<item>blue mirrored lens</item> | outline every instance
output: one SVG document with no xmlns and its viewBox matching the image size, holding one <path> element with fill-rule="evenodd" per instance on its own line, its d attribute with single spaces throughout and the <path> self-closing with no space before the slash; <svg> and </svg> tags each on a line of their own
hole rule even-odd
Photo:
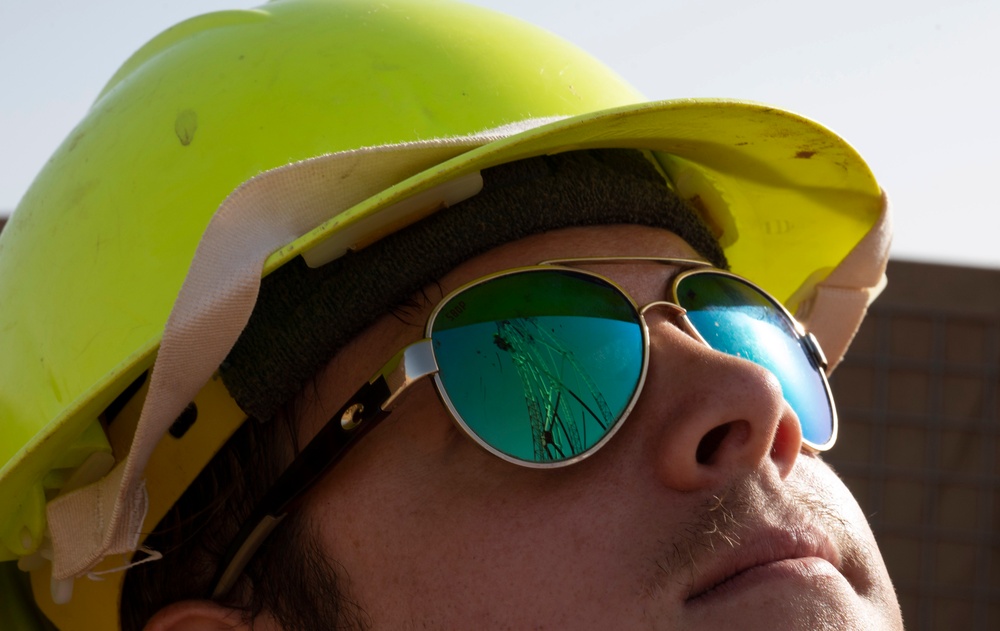
<svg viewBox="0 0 1000 631">
<path fill-rule="evenodd" d="M 641 378 L 644 354 L 642 326 L 631 302 L 614 287 L 592 276 L 565 270 L 535 270 L 493 278 L 460 292 L 441 307 L 430 332 L 444 396 L 469 430 L 498 451 L 524 461 L 540 463 L 569 459 L 595 446 L 619 422 L 631 402 Z"/>
<path fill-rule="evenodd" d="M 684 277 L 677 285 L 677 302 L 687 310 L 688 319 L 710 347 L 721 352 L 751 360 L 769 370 L 780 382 L 784 397 L 798 416 L 805 439 L 816 446 L 824 446 L 832 439 L 834 431 L 834 412 L 823 375 L 807 351 L 789 319 L 768 297 L 740 279 L 720 274 L 700 273 Z"/>
</svg>

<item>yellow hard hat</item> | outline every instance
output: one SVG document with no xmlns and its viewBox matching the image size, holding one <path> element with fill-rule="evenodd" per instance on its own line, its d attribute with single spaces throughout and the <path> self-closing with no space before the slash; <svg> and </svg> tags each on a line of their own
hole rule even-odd
<svg viewBox="0 0 1000 631">
<path fill-rule="evenodd" d="M 255 10 L 214 13 L 179 24 L 152 40 L 124 64 L 30 187 L 0 238 L 0 558 L 32 570 L 36 601 L 60 629 L 116 629 L 121 572 L 76 581 L 69 603 L 59 592 L 74 578 L 129 563 L 106 552 L 137 548 L 140 530 L 148 532 L 245 417 L 210 373 L 191 393 L 221 421 L 173 442 L 143 433 L 141 444 L 154 451 L 134 470 L 122 473 L 136 425 L 110 421 L 118 399 L 154 365 L 166 328 L 180 293 L 185 305 L 229 300 L 225 264 L 236 252 L 254 262 L 256 279 L 299 255 L 319 265 L 420 219 L 447 201 L 450 185 L 491 166 L 536 155 L 588 148 L 619 147 L 651 149 L 680 195 L 692 201 L 716 231 L 733 271 L 756 281 L 804 317 L 835 363 L 846 347 L 883 272 L 887 244 L 885 203 L 875 179 L 853 148 L 828 130 L 797 115 L 758 104 L 719 100 L 683 100 L 649 103 L 599 62 L 549 33 L 485 9 L 437 0 L 278 0 Z M 146 477 L 148 494 L 125 507 L 146 523 L 126 543 L 101 534 L 111 516 L 67 525 L 67 513 L 51 508 L 101 478 L 101 494 L 135 476 Z M 145 398 L 130 400 L 136 418 Z M 65 542 L 69 529 L 77 529 L 79 541 Z"/>
</svg>

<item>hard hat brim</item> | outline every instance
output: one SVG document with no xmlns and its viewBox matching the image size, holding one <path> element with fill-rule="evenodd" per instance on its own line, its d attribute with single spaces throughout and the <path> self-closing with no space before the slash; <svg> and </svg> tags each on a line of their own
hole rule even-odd
<svg viewBox="0 0 1000 631">
<path fill-rule="evenodd" d="M 337 215 L 276 252 L 266 263 L 265 273 L 323 243 L 340 242 L 345 251 L 352 246 L 350 239 L 362 242 L 387 231 L 386 221 L 398 223 L 399 217 L 383 218 L 382 211 L 400 200 L 447 181 L 495 165 L 537 155 L 592 148 L 635 148 L 654 150 L 681 196 L 693 200 L 716 230 L 733 270 L 761 284 L 794 312 L 813 286 L 834 269 L 877 222 L 883 210 L 882 192 L 866 163 L 848 143 L 821 125 L 787 111 L 741 100 L 683 99 L 628 106 L 562 119 L 482 144 L 389 187 Z M 350 240 L 339 239 L 348 232 Z"/>
</svg>

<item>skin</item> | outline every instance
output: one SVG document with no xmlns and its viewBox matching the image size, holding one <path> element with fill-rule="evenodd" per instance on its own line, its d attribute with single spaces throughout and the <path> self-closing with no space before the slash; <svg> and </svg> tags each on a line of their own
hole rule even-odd
<svg viewBox="0 0 1000 631">
<path fill-rule="evenodd" d="M 657 306 L 645 314 L 650 331 L 650 364 L 645 387 L 629 418 L 604 448 L 583 462 L 557 470 L 534 470 L 506 463 L 481 449 L 458 430 L 427 379 L 417 383 L 401 398 L 394 411 L 312 490 L 303 508 L 323 547 L 339 566 L 350 598 L 361 604 L 376 628 L 612 629 L 902 629 L 901 613 L 886 570 L 862 511 L 837 476 L 816 454 L 803 447 L 798 420 L 784 400 L 775 377 L 758 365 L 713 351 L 686 333 L 673 310 Z M 508 244 L 461 265 L 425 292 L 428 303 L 400 317 L 384 316 L 339 353 L 319 377 L 316 396 L 306 401 L 302 437 L 310 437 L 360 384 L 400 348 L 422 337 L 426 317 L 440 297 L 457 286 L 491 272 L 559 257 L 636 255 L 700 258 L 682 239 L 665 231 L 635 225 L 557 230 Z M 676 268 L 632 264 L 593 267 L 618 282 L 641 305 L 662 299 Z M 232 628 L 234 617 L 212 603 L 173 604 L 156 617 L 149 628 Z M 254 628 L 272 628 L 265 618 Z"/>
</svg>

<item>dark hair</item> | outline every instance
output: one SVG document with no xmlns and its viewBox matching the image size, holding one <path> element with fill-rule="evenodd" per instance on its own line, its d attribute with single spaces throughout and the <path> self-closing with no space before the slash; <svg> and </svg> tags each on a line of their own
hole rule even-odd
<svg viewBox="0 0 1000 631">
<path fill-rule="evenodd" d="M 157 611 L 174 602 L 203 598 L 211 589 L 210 581 L 229 543 L 258 500 L 280 474 L 296 450 L 294 405 L 287 405 L 271 422 L 263 423 L 251 418 L 235 433 L 145 540 L 145 546 L 164 554 L 161 560 L 132 567 L 126 574 L 120 605 L 122 630 L 140 631 Z M 343 595 L 337 570 L 319 546 L 313 526 L 297 511 L 292 512 L 261 548 L 223 604 L 237 611 L 243 622 L 251 623 L 264 610 L 288 631 L 311 631 L 315 629 L 357 629 L 367 627 L 365 612 Z"/>
</svg>

